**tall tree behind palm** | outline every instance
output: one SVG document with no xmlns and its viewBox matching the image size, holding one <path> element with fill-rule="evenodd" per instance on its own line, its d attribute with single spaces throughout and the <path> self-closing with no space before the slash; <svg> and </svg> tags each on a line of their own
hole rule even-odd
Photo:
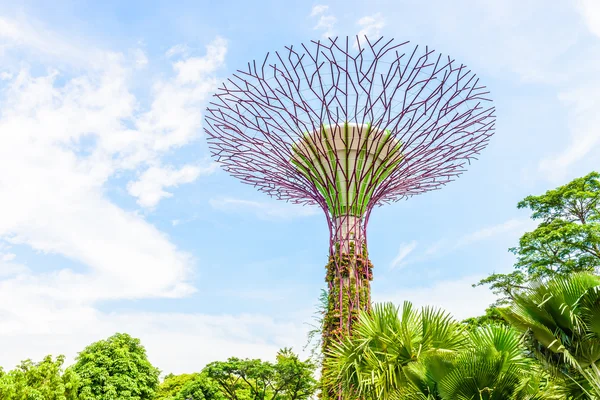
<svg viewBox="0 0 600 400">
<path fill-rule="evenodd" d="M 520 239 L 518 246 L 510 249 L 516 256 L 515 271 L 508 274 L 492 274 L 473 286 L 488 285 L 497 294 L 501 296 L 498 305 L 512 301 L 518 292 L 526 289 L 528 282 L 543 279 L 547 279 L 579 272 L 596 272 L 600 266 L 600 173 L 592 172 L 585 176 L 537 196 L 529 196 L 518 203 L 518 208 L 526 208 L 531 210 L 531 218 L 539 224 L 533 231 L 525 233 Z"/>
</svg>

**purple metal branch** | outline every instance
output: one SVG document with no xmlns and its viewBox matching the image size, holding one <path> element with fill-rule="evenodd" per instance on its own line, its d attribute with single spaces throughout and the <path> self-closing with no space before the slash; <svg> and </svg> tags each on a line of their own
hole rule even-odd
<svg viewBox="0 0 600 400">
<path fill-rule="evenodd" d="M 262 63 L 250 62 L 247 70 L 240 70 L 221 86 L 207 110 L 205 129 L 212 154 L 231 175 L 276 198 L 299 204 L 316 204 L 323 208 L 330 219 L 326 202 L 313 181 L 307 178 L 291 163 L 292 145 L 309 132 L 319 132 L 322 126 L 348 122 L 363 125 L 369 123 L 382 133 L 387 129 L 402 145 L 402 159 L 393 172 L 375 187 L 367 209 L 367 215 L 374 206 L 392 202 L 439 188 L 459 176 L 466 166 L 486 145 L 494 130 L 494 108 L 487 97 L 489 93 L 474 74 L 463 65 L 428 48 L 411 47 L 408 42 L 399 43 L 381 38 L 375 41 L 357 39 L 353 50 L 350 45 L 350 39 L 317 41 L 298 47 L 286 47 L 284 51 L 267 55 Z M 326 157 L 327 149 L 318 148 L 319 155 Z M 359 180 L 359 176 L 345 176 L 345 180 Z"/>
</svg>

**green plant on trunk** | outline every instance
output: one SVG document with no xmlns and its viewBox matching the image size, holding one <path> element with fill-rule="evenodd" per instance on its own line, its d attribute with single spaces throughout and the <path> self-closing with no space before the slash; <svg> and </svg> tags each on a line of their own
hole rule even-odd
<svg viewBox="0 0 600 400">
<path fill-rule="evenodd" d="M 353 324 L 358 320 L 360 311 L 369 310 L 370 302 L 370 282 L 372 278 L 372 264 L 369 260 L 365 247 L 362 254 L 357 252 L 354 242 L 350 242 L 349 254 L 338 253 L 331 257 L 327 267 L 326 280 L 330 288 L 325 305 L 325 311 L 322 324 L 322 351 L 325 359 L 327 358 L 328 350 L 345 337 L 351 334 Z M 321 399 L 337 398 L 339 389 L 323 381 L 321 385 Z M 322 363 L 322 376 L 327 375 L 328 363 Z"/>
</svg>

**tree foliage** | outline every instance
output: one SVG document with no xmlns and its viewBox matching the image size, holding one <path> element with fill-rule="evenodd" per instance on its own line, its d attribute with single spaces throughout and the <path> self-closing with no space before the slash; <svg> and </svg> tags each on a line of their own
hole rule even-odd
<svg viewBox="0 0 600 400">
<path fill-rule="evenodd" d="M 519 209 L 531 209 L 531 218 L 539 223 L 535 230 L 526 233 L 520 238 L 518 246 L 510 249 L 517 257 L 515 271 L 509 274 L 492 274 L 474 286 L 489 285 L 494 292 L 502 296 L 499 303 L 506 303 L 515 298 L 516 293 L 525 289 L 528 281 L 557 277 L 579 272 L 595 272 L 600 266 L 600 174 L 595 171 L 583 177 L 579 178 L 539 196 L 529 196 L 517 204 Z"/>
<path fill-rule="evenodd" d="M 193 374 L 167 375 L 159 387 L 156 395 L 155 400 L 226 400 L 221 391 L 219 385 L 211 379 L 206 374 L 194 373 Z"/>
<path fill-rule="evenodd" d="M 267 362 L 255 359 L 245 359 L 231 358 L 225 362 L 214 362 L 208 365 L 204 370 L 210 378 L 215 380 L 220 386 L 224 395 L 227 399 L 238 400 L 250 399 L 255 400 L 297 400 L 308 399 L 316 390 L 316 382 L 313 376 L 315 365 L 309 361 L 302 361 L 289 349 L 283 349 L 278 354 L 276 363 Z"/>
<path fill-rule="evenodd" d="M 181 390 L 186 384 L 196 379 L 200 374 L 198 373 L 193 373 L 191 374 L 183 374 L 177 375 L 171 374 L 167 375 L 159 386 L 156 392 L 155 400 L 170 400 L 174 398 Z"/>
<path fill-rule="evenodd" d="M 0 368 L 0 399 L 5 400 L 76 400 L 79 381 L 78 376 L 70 370 L 63 374 L 62 368 L 64 361 L 64 356 L 58 356 L 55 360 L 50 356 L 46 356 L 41 362 L 35 363 L 29 359 L 24 361 L 13 370 L 5 374 Z"/>
<path fill-rule="evenodd" d="M 160 385 L 158 379 L 159 372 L 147 359 L 145 350 L 138 340 L 126 334 L 117 334 L 87 346 L 78 356 L 74 365 L 63 371 L 64 356 L 59 356 L 54 361 L 50 355 L 37 364 L 28 359 L 7 373 L 0 367 L 0 400 L 224 400 L 228 399 L 245 400 L 301 400 L 310 398 L 316 391 L 317 382 L 314 378 L 315 365 L 309 361 L 302 361 L 289 349 L 282 349 L 277 355 L 275 363 L 252 360 L 231 359 L 226 362 L 213 362 L 201 372 L 178 375 L 168 374 Z"/>
<path fill-rule="evenodd" d="M 145 350 L 138 339 L 133 338 L 127 334 L 118 333 L 106 339 L 96 342 L 86 347 L 78 356 L 72 368 L 82 380 L 78 391 L 80 400 L 152 400 L 159 385 L 159 370 L 148 361 Z"/>
<path fill-rule="evenodd" d="M 491 306 L 486 309 L 485 314 L 481 316 L 468 318 L 461 322 L 466 326 L 467 330 L 472 331 L 480 327 L 486 326 L 492 324 L 508 326 L 508 324 L 500 312 L 500 308 L 495 306 Z"/>
</svg>

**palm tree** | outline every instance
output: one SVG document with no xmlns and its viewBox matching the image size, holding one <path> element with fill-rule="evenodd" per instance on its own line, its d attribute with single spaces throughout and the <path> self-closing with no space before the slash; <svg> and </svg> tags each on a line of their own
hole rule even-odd
<svg viewBox="0 0 600 400">
<path fill-rule="evenodd" d="M 562 395 L 557 392 L 555 386 L 548 375 L 543 373 L 538 364 L 531 358 L 526 355 L 522 337 L 517 331 L 509 327 L 498 325 L 488 325 L 471 332 L 468 349 L 461 351 L 454 361 L 451 370 L 439 381 L 439 388 L 440 398 L 450 400 L 509 400 L 556 399 L 563 399 Z"/>
<path fill-rule="evenodd" d="M 340 386 L 347 395 L 368 399 L 392 398 L 397 395 L 398 389 L 408 385 L 405 369 L 428 355 L 439 354 L 450 360 L 459 350 L 465 348 L 467 337 L 464 331 L 464 327 L 444 311 L 426 307 L 417 312 L 410 302 L 405 302 L 401 310 L 390 303 L 373 306 L 370 312 L 364 312 L 360 314 L 351 336 L 336 344 L 325 357 L 324 380 L 332 384 Z M 450 362 L 440 356 L 439 363 Z"/>
<path fill-rule="evenodd" d="M 444 311 L 427 307 L 416 311 L 410 302 L 405 302 L 401 310 L 390 304 L 375 305 L 369 313 L 361 313 L 351 335 L 335 346 L 325 358 L 327 375 L 323 377 L 328 383 L 339 386 L 348 398 L 404 400 L 523 400 L 565 398 L 551 394 L 553 387 L 547 376 L 542 373 L 534 360 L 526 356 L 521 334 L 510 327 L 491 325 L 467 332 L 463 326 Z"/>
<path fill-rule="evenodd" d="M 504 318 L 512 325 L 529 335 L 531 347 L 535 354 L 555 372 L 565 377 L 572 384 L 570 398 L 600 398 L 600 277 L 585 272 L 564 277 L 558 277 L 546 282 L 534 282 L 526 290 L 515 296 L 514 303 L 510 308 L 502 311 Z"/>
</svg>

